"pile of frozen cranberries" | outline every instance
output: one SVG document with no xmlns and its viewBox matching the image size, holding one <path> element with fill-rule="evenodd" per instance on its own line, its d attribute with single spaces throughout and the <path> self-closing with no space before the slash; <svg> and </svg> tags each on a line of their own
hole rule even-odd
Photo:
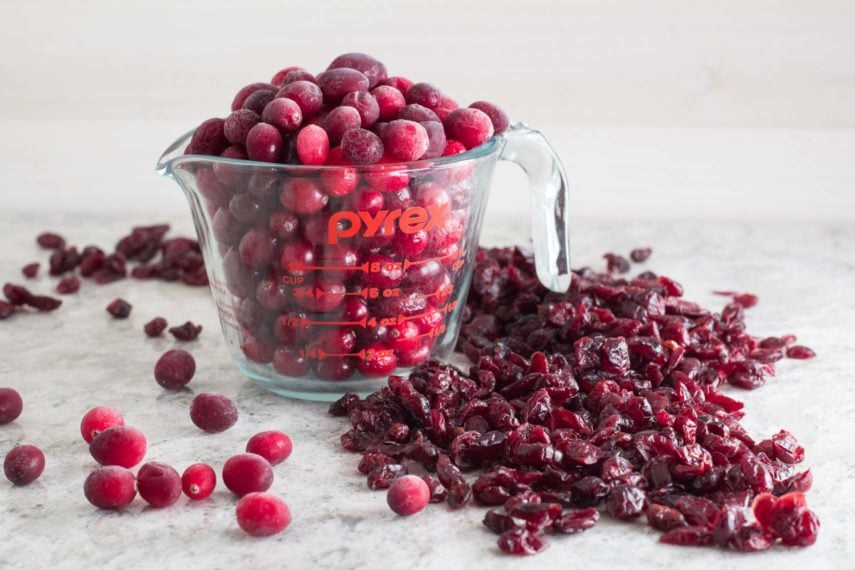
<svg viewBox="0 0 855 570">
<path fill-rule="evenodd" d="M 457 305 L 456 274 L 474 253 L 473 236 L 466 236 L 472 196 L 480 182 L 476 161 L 435 161 L 479 146 L 508 129 L 508 117 L 495 105 L 481 101 L 463 108 L 436 86 L 388 75 L 385 65 L 369 55 L 349 52 L 336 58 L 317 76 L 299 67 L 284 68 L 270 81 L 247 85 L 235 95 L 228 117 L 208 119 L 198 126 L 184 154 L 217 156 L 231 161 L 196 161 L 190 167 L 206 207 L 212 232 L 222 254 L 226 286 L 235 296 L 241 348 L 249 361 L 270 366 L 280 375 L 340 381 L 358 374 L 369 377 L 387 376 L 399 366 L 410 367 L 428 360 L 432 347 L 446 337 L 446 320 Z M 243 166 L 240 160 L 295 165 L 289 170 Z"/>
<path fill-rule="evenodd" d="M 815 542 L 820 522 L 803 499 L 812 482 L 811 471 L 795 472 L 805 453 L 793 435 L 783 430 L 767 439 L 755 441 L 740 424 L 743 405 L 718 389 L 725 382 L 744 389 L 760 386 L 782 356 L 805 358 L 813 355 L 809 348 L 793 346 L 794 337 L 758 339 L 745 331 L 743 304 L 754 305 L 756 296 L 732 294 L 735 300 L 717 314 L 682 298 L 682 287 L 673 280 L 647 272 L 628 280 L 614 274 L 628 270 L 630 263 L 620 256 L 607 255 L 610 272 L 601 275 L 588 268 L 575 272 L 568 292 L 550 293 L 537 282 L 532 258 L 520 249 L 479 250 L 459 347 L 475 362 L 468 373 L 434 360 L 419 367 L 407 378 L 391 376 L 386 387 L 364 399 L 350 393 L 331 406 L 330 414 L 348 417 L 353 428 L 340 438 L 345 449 L 363 454 L 358 466 L 372 489 L 387 489 L 412 469 L 423 470 L 430 502 L 447 502 L 452 509 L 474 502 L 496 508 L 485 513 L 484 526 L 499 535 L 498 548 L 511 554 L 534 554 L 547 546 L 546 534 L 575 534 L 596 525 L 601 509 L 620 521 L 644 516 L 650 525 L 663 532 L 660 542 L 681 545 L 715 545 L 741 551 L 765 550 L 779 541 L 787 546 L 808 546 Z M 406 515 L 411 509 L 396 496 L 388 499 Z M 630 257 L 643 261 L 650 253 L 639 249 Z M 408 483 L 414 497 L 424 489 Z M 477 471 L 474 481 L 463 474 Z"/>
</svg>

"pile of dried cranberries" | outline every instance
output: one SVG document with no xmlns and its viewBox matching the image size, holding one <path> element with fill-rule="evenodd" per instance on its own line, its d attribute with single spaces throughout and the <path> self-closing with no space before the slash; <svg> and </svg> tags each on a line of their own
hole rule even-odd
<svg viewBox="0 0 855 570">
<path fill-rule="evenodd" d="M 813 356 L 809 348 L 792 346 L 795 337 L 759 339 L 745 332 L 744 308 L 757 302 L 753 295 L 739 295 L 718 314 L 682 299 L 682 287 L 673 280 L 647 272 L 628 280 L 614 274 L 630 269 L 623 257 L 607 254 L 609 273 L 577 270 L 568 293 L 550 293 L 537 282 L 532 258 L 520 249 L 479 250 L 459 346 L 476 364 L 468 372 L 431 360 L 406 377 L 391 376 L 387 386 L 364 399 L 350 393 L 331 406 L 330 414 L 349 417 L 353 428 L 340 438 L 345 449 L 363 454 L 359 467 L 372 489 L 385 489 L 413 468 L 424 469 L 431 502 L 447 501 L 452 509 L 471 502 L 498 508 L 485 513 L 484 526 L 499 535 L 499 549 L 511 554 L 534 554 L 547 546 L 545 534 L 574 534 L 595 525 L 601 509 L 621 521 L 645 516 L 650 525 L 663 532 L 660 542 L 682 545 L 716 545 L 742 551 L 765 550 L 779 541 L 789 546 L 808 546 L 816 541 L 819 519 L 806 506 L 803 493 L 811 487 L 811 471 L 795 472 L 794 465 L 804 460 L 804 450 L 790 433 L 783 431 L 757 442 L 740 425 L 743 404 L 718 391 L 724 382 L 740 388 L 757 388 L 774 372 L 774 362 L 786 355 L 797 359 Z M 630 258 L 642 262 L 650 251 L 636 250 Z M 462 475 L 467 472 L 479 472 L 473 483 Z M 745 515 L 752 506 L 755 521 Z"/>
</svg>

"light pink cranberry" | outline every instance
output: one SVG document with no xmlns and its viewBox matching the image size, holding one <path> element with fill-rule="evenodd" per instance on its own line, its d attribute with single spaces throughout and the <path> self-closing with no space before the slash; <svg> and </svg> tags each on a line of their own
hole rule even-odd
<svg viewBox="0 0 855 570">
<path fill-rule="evenodd" d="M 423 126 L 416 122 L 405 120 L 396 120 L 390 122 L 382 134 L 383 146 L 388 156 L 403 162 L 415 161 L 422 157 L 429 147 L 429 140 L 427 132 Z"/>
<path fill-rule="evenodd" d="M 371 93 L 374 97 L 378 105 L 378 119 L 382 121 L 390 121 L 395 119 L 402 108 L 407 104 L 404 96 L 399 90 L 394 87 L 386 85 L 381 85 L 372 89 Z"/>
<path fill-rule="evenodd" d="M 250 493 L 241 498 L 236 507 L 236 517 L 240 528 L 250 535 L 258 537 L 270 536 L 281 533 L 288 527 L 291 521 L 291 516 L 289 508 L 280 498 L 268 493 Z"/>
<path fill-rule="evenodd" d="M 325 130 L 317 125 L 310 125 L 301 129 L 298 134 L 296 144 L 297 155 L 301 163 L 307 165 L 321 165 L 325 164 L 329 156 L 330 150 L 330 140 Z"/>
<path fill-rule="evenodd" d="M 491 138 L 494 133 L 492 122 L 487 114 L 477 109 L 471 108 L 460 108 L 450 113 L 444 121 L 447 136 L 463 144 L 468 150 L 481 145 Z"/>
<path fill-rule="evenodd" d="M 387 495 L 387 503 L 392 511 L 401 516 L 409 516 L 419 512 L 425 508 L 429 502 L 431 493 L 429 487 L 422 478 L 414 475 L 405 475 L 394 480 L 389 488 Z"/>
</svg>

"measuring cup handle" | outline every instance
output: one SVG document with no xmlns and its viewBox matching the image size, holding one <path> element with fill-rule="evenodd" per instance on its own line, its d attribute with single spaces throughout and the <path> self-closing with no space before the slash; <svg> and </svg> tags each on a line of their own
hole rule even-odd
<svg viewBox="0 0 855 570">
<path fill-rule="evenodd" d="M 543 285 L 555 292 L 566 292 L 571 282 L 571 277 L 567 178 L 559 158 L 542 134 L 522 123 L 515 123 L 504 133 L 505 145 L 500 155 L 500 160 L 515 162 L 527 174 L 532 195 L 531 204 L 532 234 L 537 275 Z"/>
</svg>

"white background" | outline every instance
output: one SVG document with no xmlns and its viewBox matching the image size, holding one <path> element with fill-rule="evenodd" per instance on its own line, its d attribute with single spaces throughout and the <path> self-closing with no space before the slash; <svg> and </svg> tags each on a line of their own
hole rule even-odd
<svg viewBox="0 0 855 570">
<path fill-rule="evenodd" d="M 784 219 L 837 220 L 855 217 L 855 3 L 845 0 L 787 1 L 752 0 L 656 1 L 370 1 L 103 1 L 0 0 L 0 206 L 3 210 L 108 212 L 120 211 L 173 216 L 187 211 L 178 188 L 152 174 L 156 157 L 176 136 L 209 116 L 226 115 L 234 90 L 251 81 L 267 80 L 278 68 L 297 63 L 318 72 L 340 51 L 368 51 L 386 62 L 391 72 L 438 84 L 463 104 L 482 98 L 503 104 L 513 116 L 542 130 L 557 148 L 572 178 L 575 218 L 667 219 L 675 215 L 700 219 Z M 490 210 L 516 205 L 524 191 L 524 178 L 510 167 L 501 168 Z"/>
</svg>

